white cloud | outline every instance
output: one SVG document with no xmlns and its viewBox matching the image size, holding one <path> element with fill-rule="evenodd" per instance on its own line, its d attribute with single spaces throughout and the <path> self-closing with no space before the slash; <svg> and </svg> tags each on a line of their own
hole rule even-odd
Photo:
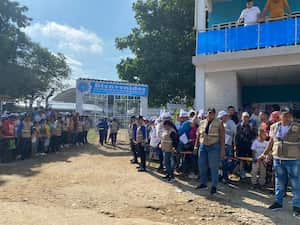
<svg viewBox="0 0 300 225">
<path fill-rule="evenodd" d="M 37 38 L 41 40 L 46 39 L 51 42 L 55 44 L 58 49 L 62 50 L 66 50 L 76 52 L 84 52 L 96 54 L 101 54 L 103 51 L 103 42 L 101 38 L 97 36 L 97 34 L 88 30 L 83 27 L 81 27 L 78 29 L 65 25 L 59 24 L 55 22 L 47 22 L 46 24 L 36 23 L 29 27 L 24 30 L 29 36 L 33 38 Z"/>
<path fill-rule="evenodd" d="M 80 61 L 73 58 L 69 56 L 65 55 L 66 59 L 66 61 L 70 67 L 82 67 L 83 65 L 84 64 Z"/>
</svg>

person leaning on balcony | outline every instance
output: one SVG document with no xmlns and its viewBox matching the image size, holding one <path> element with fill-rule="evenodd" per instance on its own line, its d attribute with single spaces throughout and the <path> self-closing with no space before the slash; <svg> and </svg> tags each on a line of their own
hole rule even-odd
<svg viewBox="0 0 300 225">
<path fill-rule="evenodd" d="M 256 6 L 254 6 L 254 4 L 253 0 L 247 0 L 246 8 L 242 11 L 240 16 L 237 22 L 239 23 L 237 24 L 242 24 L 242 22 L 245 26 L 250 25 L 257 23 L 259 18 L 260 18 L 260 13 L 261 13 L 260 9 Z"/>
<path fill-rule="evenodd" d="M 270 14 L 270 18 L 272 19 L 276 18 L 280 18 L 284 17 L 285 8 L 287 11 L 289 17 L 291 14 L 291 12 L 288 1 L 286 0 L 268 0 L 265 6 L 262 14 L 262 18 L 266 18 L 265 17 L 268 10 Z"/>
</svg>

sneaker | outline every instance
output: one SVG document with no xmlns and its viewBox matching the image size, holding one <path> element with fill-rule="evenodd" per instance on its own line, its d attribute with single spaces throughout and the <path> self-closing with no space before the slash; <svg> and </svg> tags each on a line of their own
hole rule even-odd
<svg viewBox="0 0 300 225">
<path fill-rule="evenodd" d="M 145 168 L 142 168 L 138 169 L 138 172 L 146 172 L 146 169 Z"/>
<path fill-rule="evenodd" d="M 217 193 L 217 188 L 215 187 L 211 187 L 210 194 L 213 195 Z"/>
<path fill-rule="evenodd" d="M 162 177 L 162 179 L 167 180 L 171 179 L 170 178 L 169 175 L 165 175 L 167 176 Z"/>
<path fill-rule="evenodd" d="M 207 185 L 202 184 L 198 186 L 194 189 L 201 189 L 199 190 L 207 189 Z"/>
<path fill-rule="evenodd" d="M 293 209 L 293 216 L 299 219 L 300 219 L 300 207 L 298 207 L 294 206 Z"/>
<path fill-rule="evenodd" d="M 172 178 L 168 178 L 168 182 L 171 183 L 175 182 L 176 181 L 174 177 L 170 177 Z"/>
<path fill-rule="evenodd" d="M 131 162 L 130 160 L 131 164 L 137 164 L 139 163 L 135 160 L 131 160 Z"/>
<path fill-rule="evenodd" d="M 282 205 L 276 202 L 275 202 L 270 206 L 269 207 L 270 210 L 275 211 L 279 210 L 283 208 Z"/>
<path fill-rule="evenodd" d="M 229 183 L 228 179 L 222 178 L 221 182 L 224 184 L 228 184 Z"/>
<path fill-rule="evenodd" d="M 191 179 L 196 179 L 198 177 L 193 173 L 192 173 L 188 175 L 188 178 Z"/>
</svg>

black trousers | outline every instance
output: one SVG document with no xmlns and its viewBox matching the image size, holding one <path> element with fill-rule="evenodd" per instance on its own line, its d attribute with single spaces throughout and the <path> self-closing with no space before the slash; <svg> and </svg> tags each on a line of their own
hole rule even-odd
<svg viewBox="0 0 300 225">
<path fill-rule="evenodd" d="M 146 155 L 145 146 L 140 143 L 137 144 L 137 149 L 141 159 L 141 161 L 140 165 L 141 169 L 146 169 Z"/>
<path fill-rule="evenodd" d="M 105 132 L 99 132 L 99 141 L 101 145 L 104 145 L 105 137 L 106 137 Z"/>
<path fill-rule="evenodd" d="M 115 147 L 117 140 L 117 133 L 111 133 L 111 139 L 112 145 L 114 145 Z"/>
<path fill-rule="evenodd" d="M 88 131 L 84 131 L 83 133 L 84 137 L 84 144 L 88 144 L 87 135 L 88 137 Z"/>
<path fill-rule="evenodd" d="M 130 146 L 132 153 L 133 157 L 133 161 L 136 162 L 138 162 L 138 158 L 137 147 L 134 143 L 132 139 L 130 139 Z"/>
</svg>

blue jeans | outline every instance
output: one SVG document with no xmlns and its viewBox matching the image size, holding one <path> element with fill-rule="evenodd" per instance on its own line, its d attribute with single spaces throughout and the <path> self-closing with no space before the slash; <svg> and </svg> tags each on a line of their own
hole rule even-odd
<svg viewBox="0 0 300 225">
<path fill-rule="evenodd" d="M 225 148 L 225 154 L 226 158 L 222 160 L 222 178 L 227 180 L 228 178 L 229 165 L 230 155 L 232 151 L 232 146 L 226 145 Z"/>
<path fill-rule="evenodd" d="M 160 149 L 162 148 L 157 147 L 156 149 L 158 154 L 160 166 L 158 167 L 161 169 L 163 169 L 164 159 L 164 154 L 162 150 Z"/>
<path fill-rule="evenodd" d="M 174 177 L 174 168 L 175 164 L 174 157 L 173 153 L 169 152 L 164 152 L 164 163 L 167 171 L 167 175 L 170 177 Z"/>
<path fill-rule="evenodd" d="M 289 177 L 291 182 L 292 187 L 293 199 L 293 206 L 300 207 L 300 160 L 286 160 L 274 159 L 275 179 L 275 194 L 276 202 L 282 205 L 284 196 L 286 191 L 286 184 Z"/>
<path fill-rule="evenodd" d="M 205 185 L 207 184 L 208 176 L 208 168 L 211 171 L 212 187 L 217 187 L 219 176 L 219 171 L 218 173 L 219 168 L 220 158 L 220 146 L 219 144 L 215 144 L 207 146 L 202 144 L 201 144 L 199 148 L 198 161 L 199 170 L 200 174 L 200 184 Z"/>
</svg>

